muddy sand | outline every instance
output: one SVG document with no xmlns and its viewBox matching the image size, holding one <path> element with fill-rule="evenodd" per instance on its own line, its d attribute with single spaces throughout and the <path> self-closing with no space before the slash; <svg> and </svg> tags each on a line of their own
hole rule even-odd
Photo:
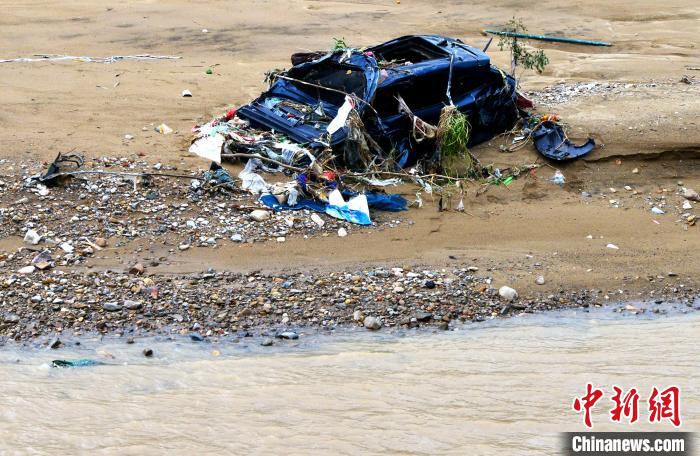
<svg viewBox="0 0 700 456">
<path fill-rule="evenodd" d="M 693 256 L 700 245 L 699 227 L 687 222 L 697 209 L 683 209 L 682 188 L 700 189 L 699 83 L 699 7 L 693 2 L 591 2 L 573 5 L 547 1 L 532 8 L 501 1 L 479 3 L 406 1 L 328 2 L 310 1 L 170 2 L 109 3 L 89 1 L 66 5 L 3 2 L 5 14 L 0 19 L 0 59 L 52 54 L 100 57 L 142 54 L 181 56 L 178 60 L 116 62 L 112 64 L 77 62 L 0 63 L 3 106 L 0 116 L 3 227 L 1 231 L 4 336 L 24 338 L 72 327 L 75 331 L 111 328 L 101 322 L 119 321 L 115 328 L 159 318 L 157 327 L 186 331 L 222 312 L 199 315 L 168 309 L 178 301 L 143 296 L 153 284 L 189 284 L 193 300 L 208 289 L 197 285 L 203 274 L 216 274 L 237 286 L 263 281 L 262 296 L 243 299 L 211 329 L 216 333 L 256 325 L 352 323 L 355 310 L 380 316 L 391 324 L 410 323 L 418 311 L 431 313 L 434 323 L 548 308 L 562 301 L 570 305 L 678 297 L 692 304 L 700 265 Z M 538 43 L 552 61 L 543 74 L 524 73 L 520 88 L 537 101 L 538 111 L 560 114 L 575 141 L 592 135 L 601 146 L 588 156 L 571 164 L 546 164 L 533 175 L 476 196 L 476 186 L 468 191 L 464 213 L 438 213 L 435 200 L 400 214 L 377 214 L 378 226 L 369 230 L 349 227 L 350 236 L 338 238 L 334 224 L 319 232 L 302 220 L 284 233 L 284 219 L 251 242 L 235 243 L 222 236 L 207 244 L 210 229 L 148 231 L 155 213 L 128 208 L 131 202 L 144 198 L 148 191 L 119 186 L 115 202 L 127 208 L 109 221 L 92 212 L 94 218 L 73 219 L 84 207 L 99 206 L 96 195 L 77 187 L 57 190 L 47 198 L 21 190 L 21 178 L 39 170 L 59 152 L 82 152 L 90 162 L 112 156 L 148 167 L 158 163 L 182 173 L 205 169 L 209 164 L 187 152 L 191 128 L 247 101 L 264 89 L 264 71 L 287 66 L 292 52 L 329 48 L 335 36 L 360 47 L 410 33 L 435 33 L 457 37 L 477 47 L 487 42 L 479 30 L 501 26 L 514 15 L 522 18 L 531 31 L 613 42 L 610 48 Z M 321 293 L 311 314 L 287 322 L 277 306 L 288 298 L 268 295 L 296 273 L 306 276 L 303 302 L 315 296 L 313 284 L 332 273 L 346 281 L 345 288 L 364 285 L 373 271 L 400 278 L 391 268 L 420 272 L 403 287 L 388 279 L 377 291 L 389 299 L 394 317 L 363 289 L 343 291 L 331 299 Z M 21 243 L 28 222 L 58 238 L 107 237 L 107 248 L 28 277 L 16 274 L 36 254 Z M 482 162 L 501 167 L 544 162 L 531 146 L 506 155 L 499 150 L 505 140 L 498 138 L 473 149 Z M 431 275 L 447 281 L 449 290 L 433 307 L 419 296 Z M 143 299 L 156 310 L 150 318 L 135 310 L 104 311 L 104 302 Z M 509 308 L 492 292 L 504 284 L 519 290 L 521 305 Z M 184 182 L 170 181 L 156 184 L 168 193 L 166 205 L 188 200 L 187 189 L 169 195 Z M 193 204 L 178 220 L 207 216 L 206 201 Z M 508 56 L 493 44 L 489 50 L 493 62 L 506 69 Z M 60 273 L 93 296 L 89 299 L 60 284 Z M 312 314 L 335 300 L 344 303 L 327 318 Z M 563 188 L 548 182 L 556 167 L 567 177 Z M 176 131 L 167 137 L 152 130 L 163 121 Z M 100 278 L 117 284 L 102 295 L 94 278 Z M 457 276 L 468 299 L 451 296 Z M 128 275 L 129 268 L 139 262 L 147 266 L 142 276 Z M 416 189 L 406 186 L 396 190 L 413 200 Z M 249 320 L 238 314 L 247 307 L 258 309 Z M 179 96 L 183 88 L 193 92 L 192 99 Z M 469 307 L 483 298 L 482 312 Z M 218 194 L 212 202 L 227 204 L 225 197 Z M 418 292 L 417 299 L 394 296 Z M 662 208 L 664 215 L 652 214 L 651 207 Z M 45 317 L 31 325 L 37 311 Z M 332 282 L 324 291 L 337 293 Z M 192 248 L 177 248 L 186 241 Z"/>
</svg>

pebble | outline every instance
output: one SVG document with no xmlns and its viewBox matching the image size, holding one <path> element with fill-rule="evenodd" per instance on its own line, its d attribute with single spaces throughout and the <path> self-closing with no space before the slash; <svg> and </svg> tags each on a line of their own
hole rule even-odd
<svg viewBox="0 0 700 456">
<path fill-rule="evenodd" d="M 120 311 L 122 308 L 122 306 L 116 302 L 104 302 L 102 306 L 105 311 L 112 312 Z"/>
<path fill-rule="evenodd" d="M 20 268 L 17 272 L 20 274 L 30 274 L 36 271 L 36 267 L 32 265 L 29 266 L 26 266 L 22 268 Z"/>
<path fill-rule="evenodd" d="M 142 353 L 146 357 L 152 357 L 154 353 L 152 349 L 148 348 L 145 348 Z"/>
<path fill-rule="evenodd" d="M 518 297 L 518 294 L 516 290 L 510 287 L 506 286 L 501 286 L 498 291 L 498 295 L 503 299 L 507 300 L 508 301 L 512 301 Z"/>
<path fill-rule="evenodd" d="M 318 214 L 314 213 L 311 216 L 311 220 L 318 226 L 322 228 L 325 224 L 325 222 Z"/>
<path fill-rule="evenodd" d="M 52 349 L 57 349 L 61 346 L 62 342 L 59 338 L 56 337 L 49 342 L 49 347 Z"/>
<path fill-rule="evenodd" d="M 204 338 L 198 333 L 194 332 L 189 334 L 189 336 L 191 340 L 196 342 L 200 342 L 204 341 Z"/>
<path fill-rule="evenodd" d="M 364 318 L 364 327 L 370 330 L 379 330 L 383 326 L 381 321 L 379 318 L 370 316 Z"/>
<path fill-rule="evenodd" d="M 685 188 L 681 194 L 682 197 L 686 199 L 691 201 L 700 202 L 700 194 L 694 190 Z"/>
<path fill-rule="evenodd" d="M 70 244 L 66 242 L 64 242 L 58 245 L 65 253 L 73 253 L 74 251 L 74 247 Z"/>
<path fill-rule="evenodd" d="M 137 301 L 126 299 L 128 300 L 124 300 L 123 307 L 127 309 L 128 310 L 136 310 L 142 308 L 142 303 Z"/>
<path fill-rule="evenodd" d="M 28 229 L 24 237 L 24 242 L 32 245 L 36 245 L 41 241 L 41 237 L 35 230 L 31 229 Z"/>
<path fill-rule="evenodd" d="M 250 218 L 255 221 L 258 222 L 262 222 L 269 219 L 271 215 L 270 211 L 264 210 L 253 210 L 250 214 Z"/>
<path fill-rule="evenodd" d="M 290 331 L 285 331 L 281 333 L 279 333 L 275 336 L 280 339 L 295 340 L 299 338 L 299 336 L 296 332 Z"/>
<path fill-rule="evenodd" d="M 545 278 L 541 275 L 537 277 L 535 281 L 537 285 L 544 285 L 545 283 Z"/>
<path fill-rule="evenodd" d="M 268 337 L 266 338 L 264 338 L 259 345 L 267 347 L 268 346 L 272 346 L 274 343 L 273 339 Z"/>
<path fill-rule="evenodd" d="M 426 322 L 431 320 L 433 317 L 432 313 L 424 311 L 420 311 L 416 312 L 415 317 L 416 321 L 422 322 Z"/>
<path fill-rule="evenodd" d="M 347 230 L 343 227 L 339 228 L 337 233 L 339 237 L 346 237 L 348 234 Z"/>
<path fill-rule="evenodd" d="M 610 243 L 605 246 L 610 249 L 618 250 L 620 248 L 617 245 Z"/>
<path fill-rule="evenodd" d="M 129 273 L 135 275 L 140 275 L 144 273 L 145 269 L 144 265 L 141 263 L 136 263 L 129 269 Z"/>
<path fill-rule="evenodd" d="M 4 314 L 3 321 L 6 323 L 15 324 L 13 323 L 18 323 L 20 320 L 20 316 L 14 313 Z"/>
<path fill-rule="evenodd" d="M 230 239 L 232 242 L 236 242 L 238 243 L 243 242 L 243 238 L 241 234 L 233 234 L 230 238 Z"/>
</svg>

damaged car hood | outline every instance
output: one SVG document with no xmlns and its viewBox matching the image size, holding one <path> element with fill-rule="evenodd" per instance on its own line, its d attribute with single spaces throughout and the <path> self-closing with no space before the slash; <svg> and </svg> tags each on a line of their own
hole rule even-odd
<svg viewBox="0 0 700 456">
<path fill-rule="evenodd" d="M 330 53 L 318 59 L 297 65 L 285 72 L 279 74 L 266 92 L 249 104 L 241 107 L 237 112 L 238 116 L 249 121 L 255 126 L 260 126 L 283 133 L 295 142 L 302 143 L 335 145 L 345 140 L 348 128 L 342 127 L 331 135 L 327 131 L 328 124 L 336 117 L 348 94 L 355 100 L 355 108 L 360 114 L 373 99 L 379 81 L 379 69 L 373 54 L 349 49 Z"/>
</svg>

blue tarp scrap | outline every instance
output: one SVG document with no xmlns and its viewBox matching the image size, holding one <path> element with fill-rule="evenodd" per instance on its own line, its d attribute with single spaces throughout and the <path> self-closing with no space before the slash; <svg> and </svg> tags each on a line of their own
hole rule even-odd
<svg viewBox="0 0 700 456">
<path fill-rule="evenodd" d="M 347 207 L 331 205 L 330 204 L 325 207 L 325 213 L 337 219 L 344 220 L 359 225 L 371 225 L 371 220 L 368 213 L 361 211 L 351 209 Z"/>
<path fill-rule="evenodd" d="M 292 210 L 299 210 L 306 209 L 318 212 L 325 213 L 326 203 L 320 203 L 311 199 L 298 199 L 296 206 L 291 206 L 285 203 L 283 204 L 278 202 L 277 198 L 273 195 L 269 194 L 264 194 L 259 198 L 259 202 L 272 209 L 276 212 Z"/>
<path fill-rule="evenodd" d="M 359 224 L 370 224 L 365 220 L 366 216 L 358 211 L 354 211 L 335 206 L 331 206 L 306 198 L 299 199 L 295 206 L 279 203 L 275 196 L 270 194 L 260 196 L 259 201 L 276 212 L 292 210 L 299 210 L 306 209 L 322 213 L 326 213 L 337 218 L 341 218 Z M 402 196 L 397 194 L 365 193 L 368 205 L 371 209 L 394 212 L 406 210 L 407 206 L 407 200 Z M 349 192 L 343 192 L 343 197 L 352 197 L 357 195 L 357 193 Z"/>
<path fill-rule="evenodd" d="M 397 194 L 370 193 L 365 193 L 370 209 L 392 212 L 398 212 L 407 210 L 407 201 L 402 195 Z M 347 192 L 343 192 L 343 197 L 349 197 L 357 195 L 357 193 Z"/>
<path fill-rule="evenodd" d="M 536 148 L 542 155 L 552 160 L 563 161 L 575 159 L 583 156 L 591 152 L 595 147 L 595 142 L 591 137 L 582 145 L 578 146 L 573 144 L 566 136 L 562 127 L 554 121 L 544 121 L 537 125 L 531 134 Z"/>
</svg>

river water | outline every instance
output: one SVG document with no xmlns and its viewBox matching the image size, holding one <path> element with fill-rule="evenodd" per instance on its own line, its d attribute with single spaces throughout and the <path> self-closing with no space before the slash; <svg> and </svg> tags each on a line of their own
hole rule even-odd
<svg viewBox="0 0 700 456">
<path fill-rule="evenodd" d="M 558 432 L 583 430 L 582 417 L 571 410 L 572 398 L 583 395 L 586 381 L 604 389 L 606 395 L 593 412 L 594 430 L 673 430 L 669 424 L 616 424 L 608 419 L 611 385 L 636 386 L 641 392 L 640 416 L 646 422 L 646 399 L 652 386 L 678 385 L 681 389 L 682 429 L 686 431 L 700 430 L 700 376 L 699 313 L 649 317 L 619 315 L 605 309 L 596 312 L 564 311 L 468 325 L 457 331 L 403 335 L 360 331 L 326 336 L 303 336 L 295 342 L 277 342 L 274 347 L 263 348 L 254 340 L 214 343 L 140 341 L 130 346 L 120 340 L 84 341 L 79 347 L 56 350 L 0 347 L 0 454 L 417 454 L 558 454 Z M 114 364 L 71 369 L 49 368 L 52 358 L 98 358 Z M 147 345 L 155 350 L 154 358 L 144 358 L 140 351 Z"/>
</svg>

